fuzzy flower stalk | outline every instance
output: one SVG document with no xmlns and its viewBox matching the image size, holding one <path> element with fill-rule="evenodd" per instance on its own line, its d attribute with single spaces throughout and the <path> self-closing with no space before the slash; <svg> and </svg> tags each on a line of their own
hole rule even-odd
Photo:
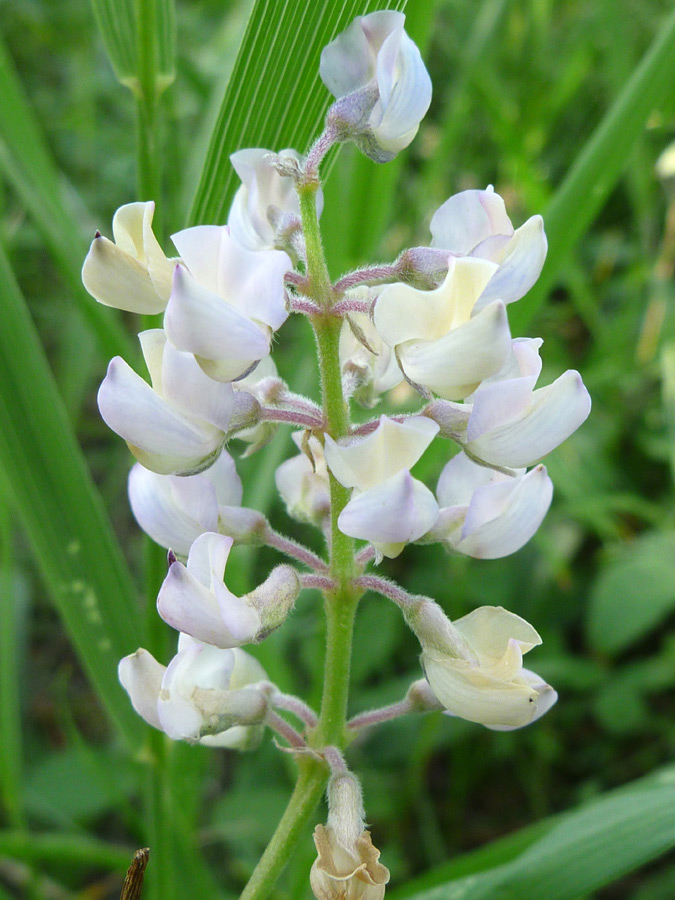
<svg viewBox="0 0 675 900">
<path fill-rule="evenodd" d="M 323 206 L 319 166 L 330 147 L 349 141 L 376 162 L 388 162 L 411 143 L 431 102 L 431 81 L 401 13 L 384 10 L 357 18 L 323 50 L 319 74 L 334 98 L 323 131 L 305 157 L 295 150 L 241 149 L 230 158 L 241 182 L 225 224 L 205 223 L 173 233 L 171 249 L 153 231 L 153 202 L 124 204 L 113 218 L 112 240 L 97 233 L 83 266 L 83 282 L 96 301 L 131 313 L 161 315 L 161 324 L 138 335 L 145 364 L 139 372 L 121 357 L 112 360 L 97 396 L 102 417 L 136 457 L 127 482 L 131 507 L 140 527 L 168 552 L 168 567 L 157 600 L 158 613 L 178 634 L 176 655 L 159 661 L 141 647 L 120 662 L 119 678 L 140 717 L 175 740 L 243 751 L 253 750 L 271 729 L 279 748 L 294 755 L 300 775 L 286 811 L 241 898 L 267 898 L 327 785 L 328 821 L 316 826 L 311 888 L 318 900 L 382 900 L 390 877 L 366 828 L 361 786 L 342 756 L 355 733 L 401 715 L 445 713 L 497 731 L 528 726 L 551 709 L 557 693 L 521 661 L 542 639 L 518 613 L 487 604 L 452 622 L 443 608 L 452 598 L 415 597 L 386 576 L 386 565 L 413 544 L 440 544 L 436 565 L 444 568 L 446 553 L 491 560 L 516 552 L 535 535 L 552 501 L 553 485 L 542 460 L 580 426 L 590 412 L 590 399 L 579 374 L 571 370 L 542 385 L 541 339 L 512 336 L 507 311 L 536 283 L 547 252 L 543 221 L 536 214 L 516 228 L 495 188 L 465 190 L 445 200 L 431 217 L 429 246 L 407 248 L 392 265 L 368 267 L 331 281 L 318 225 Z M 421 643 L 420 669 L 403 701 L 347 719 L 352 632 L 358 604 L 369 590 L 393 601 Z M 321 704 L 317 710 L 272 683 L 256 658 L 256 646 L 287 621 L 301 592 L 310 589 L 324 594 L 326 645 Z M 295 451 L 276 469 L 275 485 L 290 517 L 318 531 L 312 548 L 276 529 L 263 513 L 242 503 L 247 492 L 237 472 L 237 457 L 261 452 L 285 428 L 291 428 Z M 303 317 L 317 348 L 321 397 L 304 398 L 279 376 L 271 352 L 284 344 L 283 327 L 290 315 Z M 280 553 L 279 563 L 240 591 L 228 586 L 227 559 L 235 544 L 263 545 Z M 428 483 L 419 464 L 435 441 L 445 459 L 436 484 Z M 354 406 L 372 409 L 382 402 L 382 412 L 355 423 Z M 397 409 L 395 390 L 417 399 L 415 408 Z"/>
</svg>

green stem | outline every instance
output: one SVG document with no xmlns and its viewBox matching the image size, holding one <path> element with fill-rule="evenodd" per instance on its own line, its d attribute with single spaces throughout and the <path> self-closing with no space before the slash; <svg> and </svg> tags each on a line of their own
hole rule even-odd
<svg viewBox="0 0 675 900">
<path fill-rule="evenodd" d="M 349 741 L 346 724 L 354 615 L 363 589 L 354 585 L 356 573 L 353 539 L 339 531 L 337 524 L 339 515 L 349 499 L 351 493 L 330 474 L 331 516 L 330 572 L 336 587 L 325 595 L 325 605 L 327 620 L 323 694 L 319 721 L 310 738 L 309 745 L 318 750 L 331 744 L 343 749 Z M 349 434 L 349 416 L 342 389 L 338 349 L 341 318 L 331 315 L 331 308 L 337 298 L 331 283 L 322 246 L 316 211 L 317 182 L 311 181 L 298 187 L 302 220 L 307 252 L 307 273 L 312 299 L 325 311 L 311 318 L 317 341 L 326 431 L 334 440 Z M 327 782 L 328 768 L 315 759 L 299 757 L 300 774 L 287 808 L 267 848 L 239 900 L 265 900 L 270 894 L 301 833 L 311 816 Z"/>
<path fill-rule="evenodd" d="M 302 757 L 298 762 L 300 773 L 294 790 L 284 813 L 271 840 L 257 865 L 251 878 L 240 896 L 239 900 L 260 900 L 270 895 L 282 870 L 295 847 L 302 831 L 309 820 L 324 790 L 328 777 L 328 768 L 316 760 Z"/>
</svg>

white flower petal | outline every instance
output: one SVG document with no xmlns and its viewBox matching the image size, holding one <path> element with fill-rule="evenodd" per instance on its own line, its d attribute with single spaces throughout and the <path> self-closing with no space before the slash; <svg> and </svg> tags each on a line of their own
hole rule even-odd
<svg viewBox="0 0 675 900">
<path fill-rule="evenodd" d="M 517 640 L 523 654 L 542 643 L 541 638 L 533 626 L 521 617 L 501 607 L 482 606 L 452 623 L 467 641 L 482 663 L 493 665 L 507 653 L 509 641 Z"/>
<path fill-rule="evenodd" d="M 491 304 L 466 322 L 436 341 L 409 341 L 399 346 L 399 358 L 401 367 L 409 379 L 430 389 L 443 398 L 449 400 L 460 400 L 472 393 L 483 380 L 499 370 L 508 356 L 511 344 L 511 337 L 505 307 L 500 301 Z"/>
<path fill-rule="evenodd" d="M 433 215 L 430 226 L 432 237 L 431 245 L 467 257 L 477 245 L 494 235 L 513 235 L 513 226 L 506 212 L 503 199 L 490 187 L 486 190 L 466 190 L 450 197 Z"/>
<path fill-rule="evenodd" d="M 284 274 L 292 268 L 290 258 L 285 252 L 277 250 L 249 250 L 232 236 L 227 226 L 198 226 L 174 234 L 172 238 L 195 281 L 208 292 L 221 298 L 245 317 L 266 325 L 275 330 L 287 319 L 284 292 Z"/>
<path fill-rule="evenodd" d="M 408 145 L 414 137 L 421 121 L 431 104 L 432 84 L 418 48 L 405 32 L 401 24 L 400 28 L 392 32 L 383 44 L 377 58 L 376 73 L 380 96 L 379 105 L 371 119 L 373 132 L 379 144 L 385 149 L 396 151 Z"/>
<path fill-rule="evenodd" d="M 155 314 L 163 311 L 166 305 L 166 298 L 158 294 L 146 267 L 105 237 L 97 236 L 93 240 L 82 269 L 82 280 L 86 289 L 98 302 L 110 307 L 141 314 Z"/>
<path fill-rule="evenodd" d="M 235 405 L 235 395 L 231 384 L 215 381 L 206 375 L 191 353 L 179 351 L 167 342 L 163 354 L 162 383 L 162 393 L 165 399 L 177 408 L 184 416 L 206 424 L 204 429 L 209 430 L 209 426 L 223 433 L 227 433 Z"/>
<path fill-rule="evenodd" d="M 507 304 L 516 301 L 525 295 L 537 280 L 543 267 L 547 252 L 547 241 L 544 231 L 543 220 L 541 216 L 536 215 L 527 220 L 515 233 L 507 245 L 498 269 L 483 292 L 478 304 L 478 309 L 497 298 Z"/>
<path fill-rule="evenodd" d="M 468 258 L 456 260 L 450 256 L 448 274 L 438 289 L 425 291 L 401 284 L 388 285 L 381 292 L 374 309 L 373 320 L 376 328 L 384 341 L 392 347 L 410 340 L 436 340 L 469 321 L 476 302 L 497 268 L 496 264 L 483 260 Z"/>
<path fill-rule="evenodd" d="M 532 399 L 536 376 L 528 376 L 481 385 L 471 398 L 473 402 L 467 428 L 467 440 L 471 442 L 500 428 L 518 420 L 527 415 Z"/>
<path fill-rule="evenodd" d="M 449 712 L 464 719 L 491 727 L 520 728 L 537 718 L 537 690 L 527 685 L 509 681 L 503 681 L 487 676 L 463 660 L 448 658 L 434 652 L 426 651 L 422 653 L 422 664 L 431 688 L 438 699 Z"/>
<path fill-rule="evenodd" d="M 485 466 L 480 466 L 469 459 L 464 453 L 459 452 L 444 467 L 439 478 L 436 493 L 439 503 L 442 508 L 458 506 L 468 506 L 474 493 L 477 489 L 508 477 Z"/>
<path fill-rule="evenodd" d="M 158 729 L 162 729 L 158 713 L 158 702 L 163 676 L 166 670 L 147 650 L 139 648 L 135 653 L 122 659 L 119 664 L 118 670 L 119 680 L 129 696 L 136 712 L 149 724 Z"/>
<path fill-rule="evenodd" d="M 552 499 L 553 486 L 544 466 L 538 466 L 521 478 L 504 480 L 475 490 L 459 539 L 454 548 L 460 552 L 476 558 L 492 559 L 504 557 L 519 550 L 535 533 L 546 515 Z"/>
<path fill-rule="evenodd" d="M 529 723 L 534 722 L 551 709 L 558 699 L 558 694 L 553 688 L 542 680 L 541 677 L 526 669 L 522 669 L 519 676 L 521 681 L 531 687 L 537 692 L 533 702 L 535 708 L 533 716 Z M 512 730 L 521 726 L 515 725 L 486 725 L 489 729 L 497 731 L 507 731 Z"/>
<path fill-rule="evenodd" d="M 214 486 L 204 474 L 184 477 L 158 474 L 146 469 L 138 463 L 129 472 L 128 491 L 132 511 L 141 528 L 158 544 L 183 556 L 187 556 L 191 545 L 200 534 L 206 531 L 216 531 L 218 523 L 218 504 Z"/>
<path fill-rule="evenodd" d="M 578 372 L 569 369 L 550 385 L 533 392 L 531 402 L 526 411 L 514 420 L 496 428 L 467 443 L 466 448 L 474 455 L 490 463 L 510 467 L 530 466 L 559 445 L 585 421 L 590 411 L 590 398 Z M 474 404 L 474 411 L 478 402 L 478 391 Z"/>
<path fill-rule="evenodd" d="M 424 484 L 412 477 L 408 471 L 402 471 L 386 481 L 352 498 L 340 514 L 337 525 L 344 534 L 378 544 L 394 544 L 411 542 L 420 537 L 432 527 L 438 515 L 438 505 L 433 495 Z"/>
<path fill-rule="evenodd" d="M 218 363 L 218 380 L 230 381 L 240 376 L 256 361 L 267 355 L 269 351 L 269 336 L 257 325 L 221 297 L 202 286 L 182 266 L 177 266 L 174 278 L 174 287 L 165 313 L 164 326 L 169 339 L 177 349 L 195 354 L 199 359 Z M 212 368 L 208 373 L 213 377 L 214 373 Z"/>
<path fill-rule="evenodd" d="M 293 178 L 280 175 L 274 164 L 278 157 L 288 157 L 302 163 L 302 157 L 293 149 L 282 150 L 278 155 L 262 148 L 242 149 L 230 155 L 230 160 L 242 183 L 235 195 L 228 217 L 228 226 L 233 237 L 250 250 L 273 249 L 277 237 L 275 224 L 281 218 L 287 217 L 300 218 L 299 202 Z M 317 215 L 321 214 L 323 198 L 320 188 L 317 194 Z M 269 216 L 272 211 L 274 220 Z"/>
<path fill-rule="evenodd" d="M 147 467 L 161 474 L 168 474 L 195 469 L 207 458 L 215 453 L 223 443 L 224 435 L 215 429 L 205 430 L 188 421 L 162 398 L 119 357 L 115 357 L 109 365 L 107 374 L 98 392 L 98 404 L 103 419 L 110 428 L 126 440 L 135 456 Z"/>
<path fill-rule="evenodd" d="M 420 458 L 440 429 L 438 424 L 422 416 L 408 417 L 400 423 L 381 415 L 378 428 L 366 437 L 345 445 L 336 443 L 328 434 L 325 439 L 325 458 L 332 473 L 341 484 L 364 491 L 381 483 L 402 470 L 410 469 Z"/>
<path fill-rule="evenodd" d="M 172 564 L 158 595 L 157 606 L 161 617 L 174 628 L 200 641 L 222 649 L 230 648 L 251 640 L 260 629 L 260 618 L 256 610 L 230 592 L 222 582 L 226 562 L 233 539 L 221 535 L 206 533 L 197 538 L 191 548 L 186 566 L 179 562 Z"/>
<path fill-rule="evenodd" d="M 167 260 L 152 231 L 154 202 L 140 203 L 126 204 L 118 209 L 113 219 L 114 243 L 101 236 L 94 238 L 83 267 L 82 277 L 85 288 L 101 303 L 121 309 L 146 314 L 160 313 L 164 308 L 170 294 L 173 261 Z"/>
</svg>

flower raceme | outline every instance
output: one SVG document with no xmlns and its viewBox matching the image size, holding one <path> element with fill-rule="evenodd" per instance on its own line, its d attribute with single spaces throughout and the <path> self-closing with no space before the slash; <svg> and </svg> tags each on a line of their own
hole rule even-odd
<svg viewBox="0 0 675 900">
<path fill-rule="evenodd" d="M 163 315 L 162 326 L 139 334 L 150 383 L 119 357 L 112 360 L 97 396 L 101 415 L 137 457 L 127 484 L 132 509 L 141 528 L 169 551 L 169 567 L 157 599 L 159 615 L 179 633 L 178 652 L 166 667 L 141 648 L 120 662 L 119 677 L 139 715 L 173 739 L 239 749 L 252 748 L 268 725 L 296 752 L 323 758 L 329 767 L 328 820 L 315 831 L 317 853 L 310 884 L 317 900 L 382 900 L 389 876 L 365 828 L 361 788 L 342 757 L 345 734 L 401 714 L 439 709 L 498 731 L 524 727 L 545 713 L 556 700 L 555 690 L 522 664 L 523 655 L 542 642 L 532 625 L 500 607 L 484 606 L 453 622 L 433 600 L 412 596 L 368 567 L 403 553 L 407 544 L 439 542 L 454 553 L 490 560 L 516 552 L 536 533 L 552 501 L 553 485 L 541 461 L 588 417 L 591 401 L 578 372 L 569 371 L 539 388 L 541 339 L 511 337 L 506 306 L 522 298 L 540 275 L 547 243 L 539 215 L 515 228 L 496 190 L 464 190 L 445 201 L 431 218 L 431 246 L 407 249 L 390 265 L 367 266 L 330 284 L 317 224 L 322 205 L 319 164 L 333 144 L 351 140 L 374 161 L 387 161 L 411 142 L 431 101 L 430 78 L 398 12 L 382 11 L 359 17 L 322 52 L 320 75 L 335 98 L 323 131 L 305 159 L 292 150 L 241 149 L 230 158 L 241 181 L 225 224 L 200 224 L 172 235 L 178 257 L 165 254 L 152 230 L 153 202 L 126 204 L 113 217 L 113 241 L 96 234 L 83 266 L 83 283 L 98 302 L 130 312 Z M 282 625 L 305 587 L 325 591 L 327 616 L 371 588 L 399 605 L 421 644 L 424 679 L 415 683 L 402 702 L 340 722 L 331 690 L 346 699 L 347 627 L 328 627 L 326 719 L 266 681 L 264 670 L 241 646 L 260 642 Z M 275 483 L 291 517 L 319 528 L 325 536 L 325 556 L 274 529 L 262 513 L 242 504 L 246 494 L 236 469 L 234 440 L 243 442 L 242 457 L 261 451 L 287 423 L 299 452 L 276 466 Z M 316 334 L 322 377 L 322 405 L 291 391 L 271 360 L 272 344 L 290 313 L 304 315 Z M 237 596 L 224 582 L 231 547 L 245 542 L 264 544 L 291 559 L 246 593 Z M 435 495 L 413 471 L 436 437 L 452 440 L 460 449 L 446 454 Z M 352 403 L 371 409 L 385 396 L 389 414 L 352 424 Z M 306 728 L 303 734 L 275 710 L 296 716 Z M 320 736 L 330 732 L 343 744 L 320 746 Z M 405 394 L 406 413 L 391 412 Z M 353 540 L 366 542 L 354 556 Z"/>
</svg>

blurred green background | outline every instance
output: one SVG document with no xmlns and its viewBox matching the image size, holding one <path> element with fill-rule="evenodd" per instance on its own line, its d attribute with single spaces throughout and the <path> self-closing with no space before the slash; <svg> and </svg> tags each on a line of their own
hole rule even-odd
<svg viewBox="0 0 675 900">
<path fill-rule="evenodd" d="M 545 461 L 556 488 L 553 506 L 537 536 L 516 556 L 492 562 L 450 557 L 436 547 L 410 548 L 380 569 L 411 591 L 432 595 L 455 618 L 481 604 L 501 604 L 534 623 L 544 639 L 529 663 L 561 694 L 554 711 L 528 730 L 501 734 L 435 714 L 381 726 L 349 749 L 349 761 L 363 780 L 368 820 L 392 876 L 393 898 L 510 862 L 557 826 L 556 815 L 646 775 L 672 785 L 675 741 L 675 513 L 675 326 L 672 313 L 675 248 L 675 171 L 668 185 L 655 173 L 655 161 L 675 137 L 674 63 L 657 77 L 644 121 L 627 122 L 626 146 L 611 135 L 588 182 L 567 199 L 559 189 L 666 23 L 672 5 L 662 0 L 409 0 L 407 29 L 423 48 L 434 86 L 433 104 L 415 142 L 392 163 L 379 168 L 347 147 L 331 165 L 322 226 L 333 275 L 363 262 L 393 259 L 404 247 L 427 243 L 431 213 L 453 192 L 494 183 L 516 226 L 536 212 L 551 213 L 553 266 L 541 290 L 511 309 L 514 334 L 544 337 L 542 385 L 568 368 L 579 368 L 595 404 L 588 423 Z M 97 578 L 117 557 L 97 544 L 86 557 L 90 534 L 58 494 L 71 476 L 44 468 L 44 458 L 71 464 L 58 424 L 43 416 L 30 392 L 41 375 L 26 355 L 23 382 L 3 375 L 5 411 L 26 430 L 24 443 L 4 446 L 25 480 L 8 467 L 0 481 L 0 560 L 2 584 L 0 815 L 0 898 L 115 898 L 134 848 L 152 843 L 147 897 L 236 897 L 272 832 L 292 788 L 294 765 L 268 738 L 249 756 L 170 745 L 135 722 L 115 728 L 75 649 L 113 616 L 122 653 L 150 644 L 166 663 L 173 640 L 156 620 L 153 603 L 164 555 L 144 540 L 128 509 L 125 482 L 131 456 L 98 417 L 94 393 L 117 346 L 135 363 L 135 317 L 114 313 L 95 321 L 76 276 L 95 227 L 108 234 L 114 209 L 139 197 L 134 100 L 113 73 L 90 5 L 77 0 L 5 2 L 0 3 L 4 50 L 0 58 L 0 240 L 32 316 L 60 395 L 134 578 L 135 589 L 77 606 L 53 584 L 78 568 L 76 540 L 85 546 L 82 579 Z M 158 103 L 154 133 L 162 239 L 184 226 L 201 180 L 210 137 L 253 3 L 205 0 L 176 7 L 176 78 Z M 474 896 L 542 900 L 670 900 L 675 894 L 675 865 L 663 853 L 675 840 L 675 822 L 644 816 L 626 846 L 661 826 L 666 838 L 634 858 L 609 844 L 610 873 L 565 889 L 525 883 Z M 419 672 L 418 647 L 391 603 L 368 596 L 359 611 L 353 674 L 352 712 L 397 700 Z M 320 598 L 307 592 L 287 625 L 254 651 L 282 689 L 318 702 L 322 661 Z M 246 502 L 264 510 L 279 527 L 318 547 L 311 530 L 291 523 L 274 494 L 273 470 L 292 450 L 285 431 L 266 450 L 240 462 Z M 292 388 L 319 399 L 311 336 L 304 321 L 290 321 L 279 335 L 275 361 Z M 263 578 L 277 557 L 241 548 L 228 567 L 228 584 L 242 593 Z M 307 873 L 315 852 L 308 833 L 275 895 L 286 900 L 308 897 Z M 17 294 L 3 263 L 2 328 L 11 346 Z M 448 451 L 437 441 L 416 472 L 432 487 Z M 203 210 L 227 209 L 229 185 L 199 195 Z M 313 35 L 299 33 L 287 78 Z M 258 120 L 284 122 L 286 108 L 258 111 Z M 514 833 L 482 856 L 463 853 Z M 101 683 L 115 683 L 114 665 L 101 662 Z M 258 3 L 270 23 L 284 4 Z M 15 68 L 26 104 L 12 94 Z M 23 407 L 39 410 L 31 425 Z"/>
</svg>

